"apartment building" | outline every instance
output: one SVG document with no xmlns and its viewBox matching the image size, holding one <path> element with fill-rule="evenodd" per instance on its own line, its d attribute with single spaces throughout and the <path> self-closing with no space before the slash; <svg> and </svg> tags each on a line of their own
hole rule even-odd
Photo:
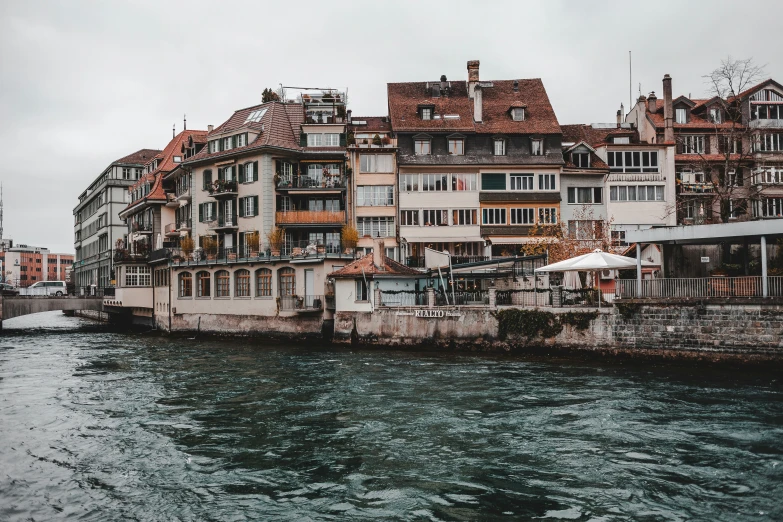
<svg viewBox="0 0 783 522">
<path fill-rule="evenodd" d="M 346 204 L 349 214 L 348 219 L 358 232 L 359 239 L 357 247 L 363 253 L 369 253 L 373 246 L 373 241 L 379 238 L 383 239 L 385 256 L 393 260 L 399 260 L 399 249 L 396 226 L 398 193 L 397 185 L 396 139 L 392 137 L 391 121 L 388 117 L 352 116 L 348 110 L 348 133 L 347 138 L 350 175 L 349 191 Z"/>
<path fill-rule="evenodd" d="M 117 240 L 125 238 L 127 227 L 119 215 L 129 202 L 128 188 L 139 180 L 147 165 L 161 150 L 141 149 L 111 163 L 79 196 L 79 202 L 74 209 L 74 236 L 75 258 L 73 269 L 74 283 L 78 286 L 89 286 L 94 285 L 100 288 L 111 286 L 113 267 L 113 253 Z"/>
<path fill-rule="evenodd" d="M 74 258 L 72 254 L 51 253 L 47 248 L 18 244 L 0 252 L 0 271 L 4 281 L 19 287 L 27 287 L 39 281 L 62 281 L 71 282 L 71 275 Z"/>
<path fill-rule="evenodd" d="M 535 224 L 557 224 L 560 210 L 560 170 L 563 163 L 560 128 L 541 79 L 486 81 L 479 80 L 479 61 L 468 61 L 468 81 L 449 82 L 444 74 L 438 81 L 387 84 L 389 112 L 398 147 L 399 197 L 399 232 L 404 261 L 410 266 L 423 266 L 424 247 L 450 251 L 455 262 L 487 260 L 490 256 L 517 253 L 520 245 L 530 240 L 528 234 Z"/>
</svg>

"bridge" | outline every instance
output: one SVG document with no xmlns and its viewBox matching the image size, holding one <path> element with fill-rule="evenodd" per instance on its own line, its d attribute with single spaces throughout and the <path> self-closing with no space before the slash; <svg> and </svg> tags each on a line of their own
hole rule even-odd
<svg viewBox="0 0 783 522">
<path fill-rule="evenodd" d="M 62 310 L 67 311 L 86 310 L 103 311 L 103 301 L 102 297 L 77 297 L 65 296 L 61 297 L 47 296 L 4 296 L 0 295 L 0 332 L 2 329 L 2 324 L 3 320 L 36 313 Z"/>
</svg>

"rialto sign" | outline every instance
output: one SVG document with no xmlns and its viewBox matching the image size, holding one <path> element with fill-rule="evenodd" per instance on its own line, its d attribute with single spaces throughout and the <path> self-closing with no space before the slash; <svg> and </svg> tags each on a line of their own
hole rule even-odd
<svg viewBox="0 0 783 522">
<path fill-rule="evenodd" d="M 415 317 L 424 318 L 437 318 L 454 317 L 458 317 L 462 314 L 456 311 L 452 311 L 433 309 L 423 309 L 421 310 L 415 310 L 414 315 Z"/>
</svg>

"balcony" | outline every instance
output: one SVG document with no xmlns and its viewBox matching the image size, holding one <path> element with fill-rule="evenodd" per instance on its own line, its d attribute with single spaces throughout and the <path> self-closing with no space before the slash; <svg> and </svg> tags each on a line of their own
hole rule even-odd
<svg viewBox="0 0 783 522">
<path fill-rule="evenodd" d="M 678 189 L 677 194 L 689 195 L 714 194 L 714 187 L 712 183 L 692 182 L 680 182 L 678 179 L 677 186 Z"/>
<path fill-rule="evenodd" d="M 148 223 L 132 222 L 131 227 L 132 232 L 144 234 L 152 234 L 152 223 Z"/>
<path fill-rule="evenodd" d="M 180 206 L 180 202 L 177 199 L 175 195 L 171 193 L 167 193 L 166 196 L 166 202 L 165 206 L 168 208 L 177 208 Z"/>
<path fill-rule="evenodd" d="M 178 227 L 175 224 L 171 223 L 165 226 L 164 231 L 164 235 L 168 237 L 175 237 L 179 235 Z"/>
<path fill-rule="evenodd" d="M 280 297 L 280 311 L 291 311 L 299 313 L 306 313 L 319 312 L 323 310 L 324 299 L 324 295 L 306 295 L 302 296 L 290 296 Z"/>
<path fill-rule="evenodd" d="M 320 178 L 316 178 L 308 176 L 297 176 L 292 178 L 280 180 L 277 184 L 278 190 L 285 191 L 289 190 L 308 191 L 314 191 L 345 190 L 346 186 L 344 177 L 340 175 Z"/>
<path fill-rule="evenodd" d="M 209 224 L 209 228 L 213 230 L 230 230 L 237 229 L 238 225 L 237 218 L 232 215 L 227 216 L 219 216 L 217 220 L 213 221 Z"/>
<path fill-rule="evenodd" d="M 176 226 L 179 231 L 190 231 L 192 228 L 192 222 L 191 218 L 189 218 L 178 221 Z"/>
<path fill-rule="evenodd" d="M 175 189 L 175 193 L 176 197 L 179 201 L 191 201 L 192 197 L 191 191 L 189 185 L 183 184 L 182 185 L 178 184 Z"/>
<path fill-rule="evenodd" d="M 290 211 L 276 212 L 276 223 L 279 225 L 336 225 L 343 226 L 346 222 L 346 218 L 345 211 L 302 211 Z"/>
<path fill-rule="evenodd" d="M 217 199 L 232 197 L 237 196 L 238 186 L 236 181 L 227 181 L 219 180 L 209 187 L 209 194 L 213 197 Z"/>
</svg>

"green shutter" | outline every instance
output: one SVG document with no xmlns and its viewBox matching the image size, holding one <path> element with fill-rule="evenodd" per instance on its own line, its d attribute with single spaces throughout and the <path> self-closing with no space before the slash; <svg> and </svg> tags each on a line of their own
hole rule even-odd
<svg viewBox="0 0 783 522">
<path fill-rule="evenodd" d="M 247 198 L 239 198 L 239 202 L 238 215 L 240 217 L 245 217 L 245 205 L 244 200 Z"/>
<path fill-rule="evenodd" d="M 235 135 L 231 137 L 232 143 L 232 148 L 236 148 L 237 146 L 237 136 Z"/>
<path fill-rule="evenodd" d="M 202 203 L 203 204 L 199 204 L 198 208 L 199 214 L 199 222 L 204 222 L 204 204 Z"/>
<path fill-rule="evenodd" d="M 211 207 L 211 211 L 210 215 L 212 219 L 216 219 L 217 217 L 217 212 L 218 208 L 217 206 L 217 202 L 210 202 L 212 203 L 208 203 Z"/>
<path fill-rule="evenodd" d="M 259 177 L 258 166 L 258 161 L 254 161 L 256 162 L 253 162 L 253 180 L 251 181 L 258 181 Z"/>
<path fill-rule="evenodd" d="M 237 175 L 237 179 L 238 183 L 244 183 L 245 181 L 245 166 L 241 164 L 240 163 L 237 167 L 238 171 Z"/>
<path fill-rule="evenodd" d="M 482 176 L 481 190 L 506 190 L 506 174 L 490 174 L 484 173 L 480 175 Z"/>
<path fill-rule="evenodd" d="M 346 134 L 344 133 L 340 133 L 339 138 L 339 143 L 341 147 L 345 147 L 347 146 L 346 143 L 347 143 L 346 138 Z"/>
<path fill-rule="evenodd" d="M 208 189 L 212 182 L 212 171 L 210 170 L 205 170 L 203 174 L 203 189 L 206 190 Z"/>
<path fill-rule="evenodd" d="M 218 171 L 218 180 L 220 181 L 224 181 L 225 179 L 225 169 L 223 168 L 219 168 Z"/>
<path fill-rule="evenodd" d="M 307 145 L 307 134 L 302 132 L 301 134 L 300 132 L 300 146 L 302 147 L 306 147 Z"/>
<path fill-rule="evenodd" d="M 252 196 L 253 200 L 253 213 L 254 217 L 259 215 L 259 201 L 258 196 Z"/>
</svg>

